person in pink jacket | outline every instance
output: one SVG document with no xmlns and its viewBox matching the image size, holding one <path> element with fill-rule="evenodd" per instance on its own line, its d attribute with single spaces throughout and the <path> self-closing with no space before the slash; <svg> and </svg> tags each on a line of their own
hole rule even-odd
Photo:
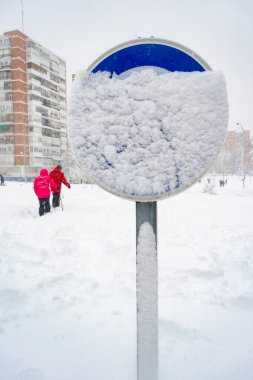
<svg viewBox="0 0 253 380">
<path fill-rule="evenodd" d="M 49 203 L 50 195 L 51 191 L 58 191 L 57 186 L 54 182 L 49 176 L 48 174 L 48 170 L 46 168 L 42 168 L 39 176 L 35 178 L 33 187 L 34 191 L 37 196 L 39 200 L 40 207 L 39 208 L 39 215 L 41 216 L 45 214 L 43 213 L 47 213 L 50 212 L 50 201 Z"/>
</svg>

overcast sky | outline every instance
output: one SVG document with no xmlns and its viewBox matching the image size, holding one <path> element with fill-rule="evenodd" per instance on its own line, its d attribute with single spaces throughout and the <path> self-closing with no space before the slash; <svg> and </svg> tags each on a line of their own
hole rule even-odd
<svg viewBox="0 0 253 380">
<path fill-rule="evenodd" d="M 136 0 L 88 0 L 23 0 L 24 14 L 24 33 L 66 60 L 67 66 L 68 83 L 70 84 L 71 74 L 81 69 L 85 69 L 104 52 L 118 44 L 134 38 L 153 36 L 175 41 L 191 49 L 200 55 L 215 70 L 223 70 L 226 79 L 228 91 L 230 110 L 229 129 L 235 129 L 237 121 L 241 123 L 245 129 L 249 129 L 253 132 L 253 77 L 252 73 L 253 59 L 253 0 L 247 0 Z M 1 0 L 0 27 L 0 33 L 15 29 L 22 30 L 22 23 L 21 0 Z"/>
</svg>

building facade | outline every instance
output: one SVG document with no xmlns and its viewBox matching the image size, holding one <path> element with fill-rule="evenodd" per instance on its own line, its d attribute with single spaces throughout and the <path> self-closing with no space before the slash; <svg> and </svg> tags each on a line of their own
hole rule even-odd
<svg viewBox="0 0 253 380">
<path fill-rule="evenodd" d="M 43 166 L 50 169 L 59 163 L 67 151 L 67 121 L 66 78 L 66 65 L 65 61 L 18 30 L 14 30 L 0 35 L 0 171 L 5 177 L 20 178 L 36 177 Z"/>
<path fill-rule="evenodd" d="M 228 174 L 237 174 L 243 176 L 247 174 L 253 174 L 253 147 L 251 139 L 250 130 L 245 130 L 237 131 L 228 131 L 226 135 L 224 145 L 217 158 L 213 166 L 214 171 L 219 173 Z"/>
</svg>

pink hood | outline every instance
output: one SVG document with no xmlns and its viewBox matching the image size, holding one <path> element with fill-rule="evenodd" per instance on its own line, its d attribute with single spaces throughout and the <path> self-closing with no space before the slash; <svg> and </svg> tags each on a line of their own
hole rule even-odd
<svg viewBox="0 0 253 380">
<path fill-rule="evenodd" d="M 48 176 L 48 170 L 46 168 L 42 168 L 40 171 L 40 176 Z"/>
</svg>

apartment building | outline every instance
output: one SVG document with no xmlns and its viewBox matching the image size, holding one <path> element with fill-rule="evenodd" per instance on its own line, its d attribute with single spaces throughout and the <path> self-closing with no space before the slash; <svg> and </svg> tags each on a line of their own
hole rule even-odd
<svg viewBox="0 0 253 380">
<path fill-rule="evenodd" d="M 224 145 L 213 166 L 213 169 L 217 172 L 221 173 L 245 175 L 246 174 L 253 174 L 253 147 L 251 139 L 250 130 L 234 130 L 227 132 L 225 140 Z"/>
<path fill-rule="evenodd" d="M 67 151 L 67 126 L 66 121 L 67 117 L 66 100 L 66 62 L 59 57 L 18 30 L 14 30 L 0 35 L 0 171 L 5 177 L 20 178 L 36 177 L 42 167 L 52 168 L 60 162 Z"/>
</svg>

